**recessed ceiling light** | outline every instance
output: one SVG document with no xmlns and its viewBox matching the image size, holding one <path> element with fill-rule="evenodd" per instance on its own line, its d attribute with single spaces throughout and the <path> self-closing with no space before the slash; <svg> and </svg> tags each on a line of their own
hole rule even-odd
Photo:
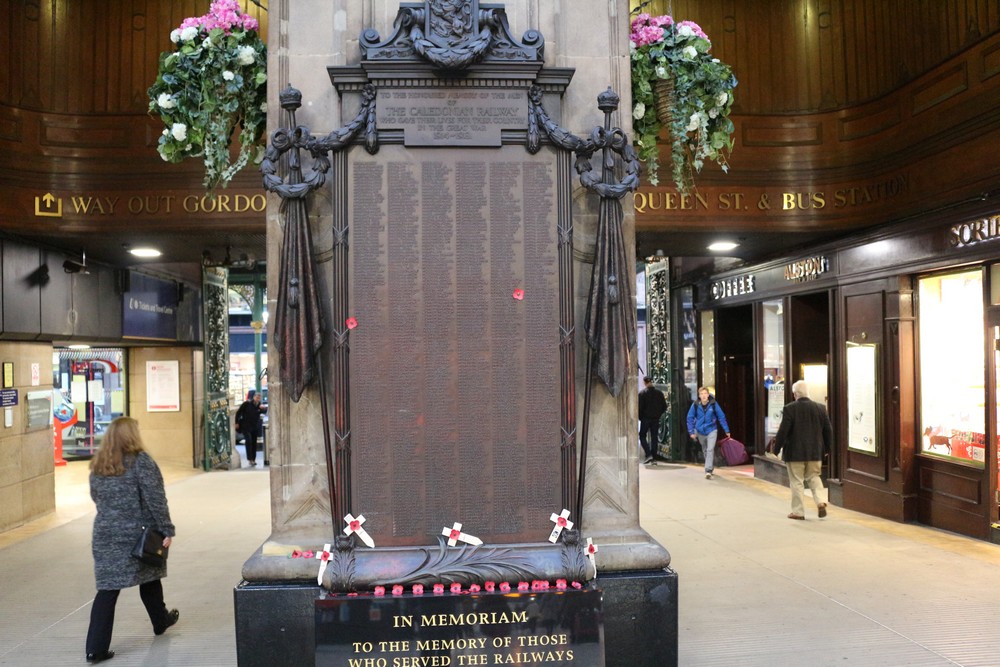
<svg viewBox="0 0 1000 667">
<path fill-rule="evenodd" d="M 139 247 L 130 249 L 129 252 L 134 256 L 142 258 L 153 258 L 161 256 L 161 251 L 150 247 Z"/>
<path fill-rule="evenodd" d="M 719 242 L 715 242 L 708 246 L 708 250 L 713 251 L 727 251 L 732 250 L 738 247 L 739 243 L 724 241 Z"/>
<path fill-rule="evenodd" d="M 91 347 L 90 345 L 84 344 L 73 344 L 68 346 L 68 349 L 75 350 L 81 350 L 90 349 Z"/>
</svg>

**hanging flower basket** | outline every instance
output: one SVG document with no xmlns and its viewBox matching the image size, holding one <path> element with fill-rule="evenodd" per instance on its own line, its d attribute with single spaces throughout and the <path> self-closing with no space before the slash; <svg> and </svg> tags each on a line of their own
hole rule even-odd
<svg viewBox="0 0 1000 667">
<path fill-rule="evenodd" d="M 259 161 L 265 148 L 259 142 L 266 126 L 266 49 L 257 32 L 258 24 L 254 18 L 242 13 L 236 0 L 215 0 L 205 16 L 187 18 L 169 35 L 177 50 L 161 53 L 157 79 L 149 89 L 149 112 L 162 120 L 165 126 L 158 143 L 158 152 L 165 161 L 176 163 L 191 157 L 201 158 L 205 167 L 204 185 L 208 190 L 227 185 L 236 173 L 252 160 Z M 230 146 L 238 126 L 239 150 L 231 160 Z"/>
<path fill-rule="evenodd" d="M 730 68 L 710 54 L 711 42 L 698 25 L 689 21 L 675 22 L 670 15 L 657 16 L 641 13 L 632 19 L 630 39 L 633 102 L 633 138 L 639 156 L 646 164 L 646 180 L 653 185 L 658 185 L 659 151 L 656 138 L 665 127 L 670 149 L 672 178 L 679 191 L 685 193 L 693 187 L 693 175 L 700 172 L 706 160 L 717 162 L 724 171 L 728 171 L 728 157 L 733 146 L 734 125 L 729 117 L 737 81 Z"/>
</svg>

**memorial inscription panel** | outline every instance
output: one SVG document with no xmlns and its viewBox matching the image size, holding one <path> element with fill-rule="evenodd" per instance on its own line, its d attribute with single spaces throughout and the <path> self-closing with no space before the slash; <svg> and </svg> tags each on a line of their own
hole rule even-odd
<svg viewBox="0 0 1000 667">
<path fill-rule="evenodd" d="M 522 593 L 472 593 L 468 594 L 335 597 L 316 600 L 315 606 L 316 626 L 316 667 L 450 667 L 512 665 L 573 665 L 601 667 L 605 664 L 601 591 L 587 589 Z"/>
<path fill-rule="evenodd" d="M 452 146 L 501 146 L 501 129 L 523 129 L 527 127 L 527 94 L 525 90 L 442 89 L 425 90 L 382 90 L 379 94 L 378 121 L 380 129 L 403 129 L 405 146 L 447 145 Z"/>
<path fill-rule="evenodd" d="M 355 151 L 349 167 L 350 313 L 359 322 L 350 339 L 351 425 L 353 508 L 367 517 L 367 526 L 380 546 L 431 545 L 444 527 L 460 521 L 466 531 L 491 544 L 547 540 L 550 514 L 560 510 L 560 445 L 561 407 L 557 224 L 553 152 L 544 150 L 534 157 L 517 145 L 490 149 L 488 157 L 469 149 L 384 146 L 375 157 Z"/>
</svg>

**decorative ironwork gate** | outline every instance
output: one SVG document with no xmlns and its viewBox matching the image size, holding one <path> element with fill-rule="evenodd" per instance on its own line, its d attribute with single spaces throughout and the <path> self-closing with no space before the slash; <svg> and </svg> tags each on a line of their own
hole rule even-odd
<svg viewBox="0 0 1000 667">
<path fill-rule="evenodd" d="M 204 366 L 204 390 L 205 450 L 204 466 L 206 470 L 222 467 L 230 462 L 232 451 L 229 412 L 228 388 L 229 383 L 228 304 L 228 270 L 217 267 L 203 267 Z"/>
<path fill-rule="evenodd" d="M 669 460 L 681 460 L 681 453 L 674 445 L 671 429 L 674 407 L 672 395 L 670 303 L 669 260 L 663 260 L 647 263 L 645 271 L 647 307 L 647 374 L 652 377 L 655 385 L 664 392 L 667 400 L 667 411 L 662 415 L 658 435 L 658 449 L 663 457 Z"/>
</svg>

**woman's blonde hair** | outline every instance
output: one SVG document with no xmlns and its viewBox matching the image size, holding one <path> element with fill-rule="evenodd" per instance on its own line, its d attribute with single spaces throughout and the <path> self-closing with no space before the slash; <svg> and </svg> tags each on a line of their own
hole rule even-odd
<svg viewBox="0 0 1000 667">
<path fill-rule="evenodd" d="M 137 421 L 132 418 L 123 416 L 114 419 L 108 427 L 97 453 L 91 462 L 91 470 L 96 474 L 102 476 L 119 476 L 124 474 L 126 461 L 132 459 L 140 452 L 144 450 Z"/>
</svg>

